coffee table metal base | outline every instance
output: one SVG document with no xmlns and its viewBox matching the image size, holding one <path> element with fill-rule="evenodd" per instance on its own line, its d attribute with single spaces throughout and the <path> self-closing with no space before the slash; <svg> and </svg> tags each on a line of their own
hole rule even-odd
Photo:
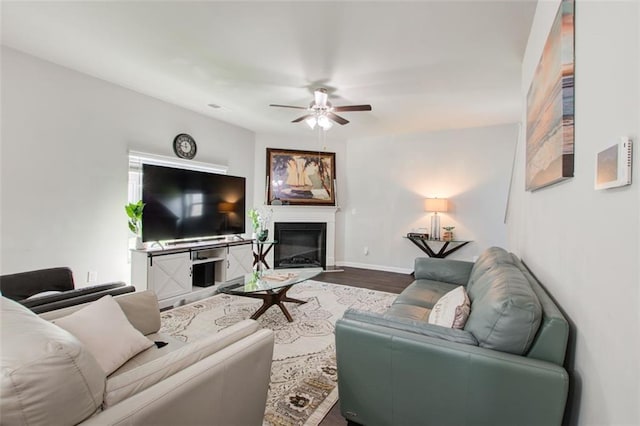
<svg viewBox="0 0 640 426">
<path fill-rule="evenodd" d="M 259 298 L 263 300 L 263 304 L 251 317 L 251 319 L 257 319 L 262 315 L 272 306 L 277 305 L 281 310 L 289 322 L 293 322 L 293 319 L 283 302 L 288 302 L 300 304 L 304 304 L 308 302 L 288 297 L 286 293 L 294 284 L 280 288 L 277 292 L 272 290 L 267 290 L 266 293 L 246 293 L 241 295 L 244 297 Z"/>
</svg>

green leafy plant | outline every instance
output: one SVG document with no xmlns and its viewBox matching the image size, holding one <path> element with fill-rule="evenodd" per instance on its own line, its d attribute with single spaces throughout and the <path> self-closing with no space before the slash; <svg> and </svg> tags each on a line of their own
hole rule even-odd
<svg viewBox="0 0 640 426">
<path fill-rule="evenodd" d="M 128 217 L 128 227 L 135 235 L 139 236 L 141 231 L 142 225 L 142 219 L 143 211 L 145 204 L 140 200 L 136 203 L 130 203 L 125 206 L 125 210 Z"/>
<path fill-rule="evenodd" d="M 251 219 L 254 231 L 258 233 L 264 230 L 268 229 L 271 219 L 272 214 L 272 210 L 264 208 L 260 209 L 253 208 L 248 211 L 248 217 Z"/>
<path fill-rule="evenodd" d="M 453 230 L 454 228 L 455 230 L 455 226 L 446 226 L 442 228 L 446 231 L 450 231 L 449 232 Z"/>
<path fill-rule="evenodd" d="M 247 282 L 245 286 L 245 290 L 256 290 L 258 287 L 258 282 L 261 276 L 261 272 L 255 270 L 252 274 L 251 279 Z"/>
<path fill-rule="evenodd" d="M 260 214 L 257 209 L 253 208 L 248 211 L 248 217 L 251 219 L 252 223 L 253 229 L 257 232 L 260 227 Z"/>
</svg>

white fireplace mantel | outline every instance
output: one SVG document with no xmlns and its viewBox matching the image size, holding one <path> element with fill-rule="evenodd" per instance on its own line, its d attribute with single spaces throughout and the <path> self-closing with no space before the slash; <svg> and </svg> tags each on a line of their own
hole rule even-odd
<svg viewBox="0 0 640 426">
<path fill-rule="evenodd" d="M 326 262 L 327 266 L 335 266 L 335 216 L 340 207 L 332 206 L 325 206 L 269 205 L 262 208 L 272 211 L 272 219 L 269 228 L 269 235 L 274 237 L 274 222 L 313 222 L 326 223 Z M 273 266 L 273 255 L 271 251 L 268 256 L 267 262 Z"/>
</svg>

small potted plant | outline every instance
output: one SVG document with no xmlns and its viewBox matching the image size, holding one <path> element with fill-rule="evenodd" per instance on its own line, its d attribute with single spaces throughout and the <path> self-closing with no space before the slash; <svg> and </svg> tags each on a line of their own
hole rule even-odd
<svg viewBox="0 0 640 426">
<path fill-rule="evenodd" d="M 254 231 L 252 238 L 256 239 L 261 242 L 267 241 L 268 235 L 268 227 L 270 222 L 271 216 L 271 212 L 261 212 L 257 209 L 253 208 L 254 209 L 249 210 L 248 215 L 251 220 Z"/>
<path fill-rule="evenodd" d="M 452 230 L 456 227 L 452 226 L 446 226 L 442 228 L 444 229 L 444 230 L 442 238 L 445 241 L 451 241 L 454 239 Z"/>
<path fill-rule="evenodd" d="M 144 247 L 141 236 L 142 228 L 142 219 L 143 211 L 145 204 L 140 200 L 136 203 L 130 203 L 125 206 L 125 210 L 128 217 L 128 226 L 130 231 L 135 234 L 136 238 L 136 249 L 143 249 Z"/>
</svg>

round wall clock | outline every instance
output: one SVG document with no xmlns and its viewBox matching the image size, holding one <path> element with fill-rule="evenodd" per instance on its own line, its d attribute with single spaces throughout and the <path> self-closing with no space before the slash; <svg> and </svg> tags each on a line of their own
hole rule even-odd
<svg viewBox="0 0 640 426">
<path fill-rule="evenodd" d="M 192 159 L 195 157 L 197 150 L 196 142 L 190 135 L 183 133 L 184 134 L 179 134 L 174 138 L 173 147 L 175 153 L 178 157 L 186 159 Z"/>
</svg>

